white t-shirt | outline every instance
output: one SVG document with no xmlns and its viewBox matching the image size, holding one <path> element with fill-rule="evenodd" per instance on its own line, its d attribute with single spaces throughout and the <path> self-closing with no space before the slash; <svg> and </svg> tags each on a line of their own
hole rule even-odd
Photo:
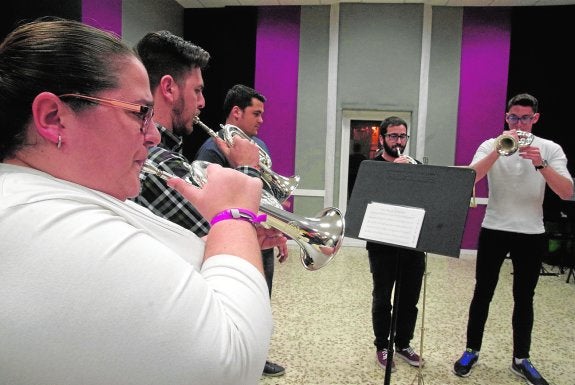
<svg viewBox="0 0 575 385">
<path fill-rule="evenodd" d="M 487 173 L 489 191 L 488 204 L 482 226 L 489 229 L 530 234 L 540 234 L 545 232 L 543 217 L 543 204 L 546 182 L 540 172 L 535 169 L 531 160 L 520 158 L 518 151 L 509 156 L 500 156 Z M 567 158 L 561 146 L 549 140 L 535 136 L 531 145 L 539 147 L 542 158 L 547 160 L 550 167 L 560 174 L 570 179 L 572 178 L 567 168 Z M 495 143 L 495 137 L 483 142 L 476 152 L 471 163 L 475 163 L 493 151 Z"/>
<path fill-rule="evenodd" d="M 191 232 L 157 216 L 131 201 L 122 202 L 110 196 L 29 168 L 0 164 L 0 384 L 21 385 L 98 385 L 245 384 L 258 384 L 267 355 L 272 329 L 272 321 L 268 290 L 264 276 L 248 262 L 230 255 L 214 256 L 202 265 L 204 242 Z"/>
</svg>

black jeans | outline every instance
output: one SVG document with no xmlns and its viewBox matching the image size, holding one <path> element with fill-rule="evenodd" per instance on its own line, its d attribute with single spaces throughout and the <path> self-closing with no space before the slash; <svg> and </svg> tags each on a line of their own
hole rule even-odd
<svg viewBox="0 0 575 385">
<path fill-rule="evenodd" d="M 498 282 L 501 265 L 509 252 L 513 268 L 513 291 L 514 305 L 512 317 L 513 337 L 513 355 L 517 358 L 529 358 L 534 315 L 533 308 L 533 299 L 540 272 L 545 243 L 545 234 L 525 234 L 493 230 L 482 228 L 479 235 L 478 247 L 476 263 L 476 280 L 473 298 L 470 305 L 467 329 L 467 347 L 479 351 L 481 347 L 485 324 L 487 319 L 490 305 Z"/>
<path fill-rule="evenodd" d="M 271 298 L 272 289 L 274 272 L 275 263 L 274 254 L 274 248 L 262 250 L 262 257 L 264 274 L 268 287 L 270 298 Z"/>
<path fill-rule="evenodd" d="M 394 285 L 399 282 L 398 288 L 399 292 L 398 302 L 396 330 L 394 341 L 395 347 L 404 348 L 409 346 L 414 334 L 418 311 L 417 304 L 419 299 L 422 283 L 422 278 L 425 271 L 425 256 L 423 252 L 383 245 L 372 247 L 368 246 L 368 254 L 373 281 L 372 300 L 372 322 L 375 339 L 374 344 L 377 350 L 387 349 L 391 330 L 392 293 Z M 398 261 L 400 269 L 398 270 Z"/>
</svg>

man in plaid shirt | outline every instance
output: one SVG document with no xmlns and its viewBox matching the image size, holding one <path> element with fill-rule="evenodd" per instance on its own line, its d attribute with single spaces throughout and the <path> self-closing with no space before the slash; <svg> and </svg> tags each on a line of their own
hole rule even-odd
<svg viewBox="0 0 575 385">
<path fill-rule="evenodd" d="M 184 165 L 190 163 L 182 154 L 183 136 L 191 134 L 195 117 L 205 105 L 203 90 L 204 86 L 202 72 L 209 62 L 210 56 L 207 51 L 167 31 L 150 32 L 140 40 L 135 49 L 146 67 L 150 81 L 150 87 L 154 96 L 155 123 L 161 134 L 161 143 L 149 150 L 148 159 L 161 170 L 184 178 L 189 177 L 189 169 Z M 158 215 L 176 223 L 202 237 L 208 233 L 210 225 L 194 207 L 175 190 L 168 188 L 165 181 L 154 175 L 141 173 L 142 190 L 135 201 Z M 218 140 L 218 145 L 235 168 L 246 174 L 259 177 L 259 151 L 256 145 L 245 139 L 235 138 L 233 147 L 229 148 L 223 140 Z"/>
</svg>

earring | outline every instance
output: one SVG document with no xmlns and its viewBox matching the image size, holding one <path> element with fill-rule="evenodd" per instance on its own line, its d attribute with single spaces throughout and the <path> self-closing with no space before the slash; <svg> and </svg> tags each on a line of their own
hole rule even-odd
<svg viewBox="0 0 575 385">
<path fill-rule="evenodd" d="M 60 149 L 62 144 L 62 140 L 60 135 L 58 135 L 57 148 L 58 149 Z"/>
</svg>

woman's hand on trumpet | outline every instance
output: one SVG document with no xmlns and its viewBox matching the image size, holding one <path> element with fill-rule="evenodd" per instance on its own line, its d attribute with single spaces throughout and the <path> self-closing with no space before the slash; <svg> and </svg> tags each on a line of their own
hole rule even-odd
<svg viewBox="0 0 575 385">
<path fill-rule="evenodd" d="M 213 138 L 216 142 L 218 148 L 226 158 L 233 169 L 242 166 L 248 166 L 259 169 L 259 163 L 260 159 L 258 146 L 250 140 L 235 136 L 233 139 L 233 146 L 228 146 L 226 141 L 218 137 Z"/>
<path fill-rule="evenodd" d="M 180 178 L 175 177 L 168 180 L 168 185 L 177 191 L 192 204 L 204 218 L 211 221 L 214 216 L 224 210 L 231 208 L 241 208 L 249 210 L 255 213 L 259 211 L 263 184 L 260 179 L 248 176 L 240 172 L 230 168 L 224 168 L 217 164 L 208 164 L 206 171 L 207 174 L 205 183 L 202 188 L 198 188 Z"/>
</svg>

